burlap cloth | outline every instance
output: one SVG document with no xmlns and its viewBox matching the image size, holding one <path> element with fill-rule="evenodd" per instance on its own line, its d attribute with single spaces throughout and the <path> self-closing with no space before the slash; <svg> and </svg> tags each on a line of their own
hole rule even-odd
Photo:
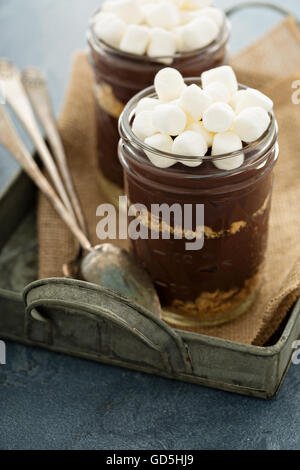
<svg viewBox="0 0 300 470">
<path fill-rule="evenodd" d="M 300 105 L 292 104 L 292 83 L 300 77 L 300 36 L 297 25 L 292 18 L 287 18 L 267 35 L 232 60 L 240 82 L 257 88 L 269 95 L 275 101 L 275 110 L 280 130 L 280 157 L 275 172 L 275 184 L 270 225 L 270 235 L 265 274 L 264 285 L 253 307 L 247 314 L 233 322 L 217 327 L 201 329 L 200 333 L 248 344 L 264 345 L 278 328 L 292 306 L 300 295 Z M 93 77 L 84 52 L 80 52 L 75 55 L 69 88 L 59 122 L 59 126 L 75 183 L 85 214 L 93 244 L 99 244 L 96 235 L 96 207 L 104 201 L 96 176 L 95 124 L 94 117 L 92 83 Z M 70 234 L 43 196 L 39 196 L 38 209 L 39 251 L 40 278 L 61 277 L 63 263 L 73 258 L 77 248 Z M 126 246 L 126 242 L 119 242 L 120 245 Z"/>
</svg>

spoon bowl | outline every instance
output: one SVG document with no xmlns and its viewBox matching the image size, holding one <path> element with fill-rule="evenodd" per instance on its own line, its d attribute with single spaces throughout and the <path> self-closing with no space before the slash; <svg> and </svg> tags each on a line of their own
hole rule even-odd
<svg viewBox="0 0 300 470">
<path fill-rule="evenodd" d="M 114 245 L 106 243 L 95 247 L 92 252 L 85 256 L 81 263 L 81 275 L 86 281 L 101 285 L 113 290 L 143 306 L 160 316 L 161 311 L 159 299 L 152 282 L 148 274 L 129 252 Z"/>
</svg>

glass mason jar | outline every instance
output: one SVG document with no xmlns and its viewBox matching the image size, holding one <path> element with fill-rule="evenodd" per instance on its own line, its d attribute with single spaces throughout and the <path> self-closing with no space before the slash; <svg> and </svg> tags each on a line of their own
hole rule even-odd
<svg viewBox="0 0 300 470">
<path fill-rule="evenodd" d="M 93 26 L 95 17 L 99 11 L 99 9 L 90 21 L 90 28 L 88 34 L 88 40 L 90 51 L 89 58 L 94 71 L 95 82 L 94 87 L 96 106 L 97 146 L 99 169 L 99 175 L 101 186 L 110 200 L 117 201 L 119 194 L 123 193 L 123 172 L 117 154 L 117 150 L 119 138 L 118 129 L 118 119 L 126 103 L 138 92 L 153 84 L 155 76 L 160 69 L 169 66 L 178 69 L 184 77 L 199 76 L 204 71 L 228 63 L 228 42 L 230 35 L 230 25 L 225 15 L 223 26 L 217 39 L 206 47 L 196 51 L 185 53 L 178 53 L 171 57 L 164 57 L 166 63 L 158 62 L 146 56 L 142 56 L 126 53 L 109 46 L 98 39 L 94 32 Z"/>
<path fill-rule="evenodd" d="M 119 158 L 124 169 L 126 194 L 130 205 L 143 204 L 146 208 L 146 213 L 139 212 L 140 223 L 148 226 L 149 238 L 131 240 L 133 253 L 149 273 L 155 285 L 164 309 L 163 318 L 172 326 L 184 329 L 195 329 L 201 326 L 211 326 L 227 322 L 246 312 L 252 304 L 259 290 L 267 245 L 273 176 L 273 168 L 279 153 L 277 141 L 278 127 L 273 113 L 269 128 L 259 140 L 234 153 L 215 157 L 209 156 L 201 158 L 202 164 L 194 168 L 188 167 L 179 162 L 168 168 L 156 168 L 146 156 L 145 151 L 170 159 L 179 158 L 173 154 L 164 153 L 147 146 L 132 133 L 131 124 L 135 108 L 140 99 L 147 96 L 156 96 L 152 87 L 135 96 L 126 106 L 119 123 L 121 139 L 119 143 Z M 185 235 L 179 240 L 173 235 L 167 239 L 163 239 L 162 228 L 166 222 L 161 214 L 156 228 L 152 227 L 151 210 L 154 204 L 180 205 L 183 212 L 185 204 L 192 205 L 194 216 L 197 205 L 204 204 L 204 248 L 194 251 L 187 251 Z M 241 154 L 245 156 L 244 163 L 238 169 L 227 171 L 217 169 L 213 162 Z M 176 233 L 175 218 L 169 218 L 170 234 Z M 151 229 L 159 231 L 159 240 L 151 236 Z M 193 234 L 199 230 L 193 218 Z M 189 79 L 186 84 L 197 83 L 196 79 Z M 197 158 L 189 156 L 188 161 L 194 160 L 197 165 Z"/>
</svg>

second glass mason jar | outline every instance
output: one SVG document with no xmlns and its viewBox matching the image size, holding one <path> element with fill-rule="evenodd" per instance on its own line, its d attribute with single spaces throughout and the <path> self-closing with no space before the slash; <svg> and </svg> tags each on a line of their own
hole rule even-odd
<svg viewBox="0 0 300 470">
<path fill-rule="evenodd" d="M 119 123 L 121 138 L 119 145 L 119 157 L 125 172 L 125 189 L 129 205 L 143 204 L 146 208 L 146 214 L 140 213 L 140 223 L 148 223 L 149 235 L 147 239 L 130 240 L 134 254 L 147 270 L 155 284 L 164 309 L 163 317 L 170 325 L 179 328 L 194 329 L 198 327 L 217 325 L 231 320 L 247 311 L 255 299 L 262 281 L 262 273 L 267 245 L 273 176 L 273 168 L 278 156 L 277 136 L 278 132 L 276 120 L 272 113 L 269 129 L 258 141 L 246 146 L 242 150 L 229 155 L 216 157 L 208 156 L 202 158 L 203 163 L 199 167 L 190 168 L 179 162 L 168 168 L 156 168 L 146 156 L 145 152 L 151 150 L 152 154 L 171 159 L 178 158 L 173 154 L 166 154 L 150 148 L 134 135 L 131 126 L 135 108 L 139 100 L 146 96 L 156 96 L 153 86 L 135 96 L 125 108 Z M 186 251 L 186 238 L 177 239 L 173 236 L 165 240 L 162 236 L 163 217 L 156 228 L 160 233 L 159 239 L 150 238 L 152 204 L 167 204 L 169 208 L 174 204 L 179 204 L 184 212 L 184 204 L 192 205 L 194 215 L 197 204 L 204 204 L 204 247 L 196 251 Z M 212 163 L 216 160 L 233 157 L 243 151 L 245 158 L 244 163 L 237 169 L 228 171 L 220 170 Z M 176 229 L 175 220 L 171 218 L 170 232 L 175 233 Z M 185 80 L 189 84 L 198 82 L 194 80 Z M 198 227 L 193 224 L 193 231 L 197 232 Z M 189 161 L 198 160 L 190 156 Z"/>
<path fill-rule="evenodd" d="M 119 139 L 118 128 L 118 119 L 125 105 L 134 95 L 152 84 L 158 71 L 168 65 L 145 56 L 140 56 L 123 52 L 107 45 L 98 39 L 94 32 L 94 19 L 99 12 L 98 10 L 90 21 L 90 28 L 88 34 L 88 40 L 90 51 L 90 61 L 94 71 L 95 82 L 94 87 L 96 106 L 97 146 L 100 184 L 110 201 L 117 202 L 119 194 L 123 193 L 123 172 L 117 156 L 117 148 Z M 178 53 L 171 57 L 159 58 L 169 62 L 169 66 L 179 70 L 184 77 L 199 76 L 202 72 L 228 63 L 228 42 L 230 35 L 230 24 L 224 13 L 224 22 L 218 38 L 205 48 L 187 53 Z"/>
</svg>

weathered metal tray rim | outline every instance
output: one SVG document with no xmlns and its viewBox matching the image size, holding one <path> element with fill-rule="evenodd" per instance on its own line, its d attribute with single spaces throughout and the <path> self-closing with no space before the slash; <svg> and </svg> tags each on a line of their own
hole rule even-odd
<svg viewBox="0 0 300 470">
<path fill-rule="evenodd" d="M 119 367 L 123 369 L 126 368 L 143 373 L 152 374 L 166 379 L 175 380 L 180 380 L 185 382 L 233 393 L 235 392 L 241 395 L 249 396 L 271 400 L 276 396 L 279 390 L 289 368 L 289 364 L 288 363 L 282 378 L 275 391 L 271 394 L 267 395 L 264 389 L 253 388 L 241 385 L 229 384 L 226 382 L 213 380 L 206 377 L 197 376 L 197 377 L 191 374 L 182 373 L 173 375 L 162 372 L 150 366 L 147 371 L 141 366 L 134 362 L 123 361 L 94 354 L 90 352 L 86 353 L 82 351 L 80 354 L 71 352 L 66 348 L 56 346 L 46 345 L 37 341 L 33 342 L 25 339 L 21 341 L 21 342 L 26 345 L 36 348 L 40 348 L 44 350 L 48 350 L 58 354 L 62 354 L 79 358 L 90 361 L 91 360 L 106 365 Z M 10 334 L 5 336 L 7 340 L 20 343 L 20 337 Z"/>
<path fill-rule="evenodd" d="M 265 390 L 248 387 L 240 385 L 228 384 L 227 382 L 217 381 L 204 377 L 185 374 L 173 375 L 160 372 L 156 369 L 149 367 L 147 371 L 143 367 L 133 362 L 131 363 L 110 358 L 108 359 L 104 356 L 100 356 L 96 354 L 82 352 L 79 354 L 70 352 L 69 350 L 61 347 L 52 347 L 43 343 L 34 342 L 24 339 L 21 343 L 35 348 L 39 348 L 59 354 L 61 354 L 90 361 L 93 360 L 98 363 L 109 366 L 119 367 L 122 369 L 127 368 L 131 370 L 143 373 L 150 374 L 166 379 L 185 382 L 220 390 L 231 393 L 237 393 L 243 395 L 249 396 L 249 393 L 255 393 L 254 398 L 273 399 L 279 390 L 289 368 L 289 364 L 287 367 L 283 377 L 279 385 L 274 393 L 267 396 Z M 18 343 L 20 343 L 20 338 L 10 334 L 5 337 L 6 340 Z"/>
<path fill-rule="evenodd" d="M 134 309 L 145 315 L 165 330 L 175 338 L 178 334 L 183 339 L 194 339 L 204 344 L 211 345 L 217 348 L 233 349 L 251 355 L 270 357 L 278 354 L 284 346 L 292 332 L 294 322 L 300 313 L 300 299 L 298 300 L 279 340 L 275 345 L 265 347 L 246 344 L 202 334 L 195 333 L 187 331 L 174 329 L 170 327 L 164 322 L 150 312 L 126 298 L 121 296 L 113 291 L 98 285 L 77 280 L 61 278 L 49 278 L 35 281 L 24 288 L 23 297 L 25 303 L 28 292 L 33 288 L 45 285 L 54 284 L 58 282 L 67 286 L 74 286 L 81 289 L 90 290 L 105 294 L 118 301 L 127 305 L 134 307 Z"/>
</svg>

